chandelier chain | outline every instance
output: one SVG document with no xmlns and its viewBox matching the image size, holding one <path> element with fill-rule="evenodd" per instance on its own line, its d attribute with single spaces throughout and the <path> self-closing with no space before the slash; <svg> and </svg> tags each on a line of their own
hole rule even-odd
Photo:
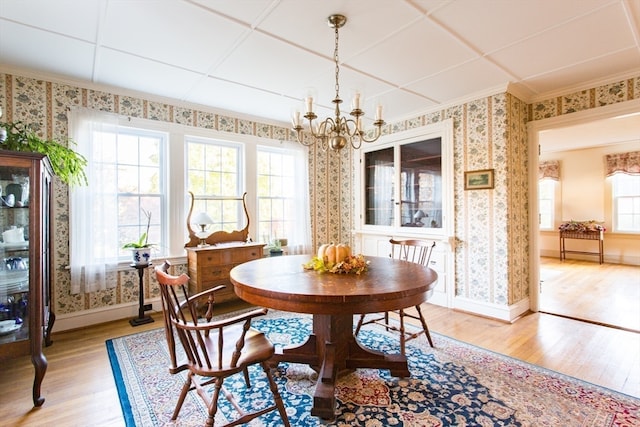
<svg viewBox="0 0 640 427">
<path fill-rule="evenodd" d="M 335 98 L 338 99 L 339 97 L 339 56 L 338 52 L 339 48 L 339 29 L 336 25 L 335 32 L 335 45 L 334 50 L 335 72 L 335 88 L 336 94 Z"/>
</svg>

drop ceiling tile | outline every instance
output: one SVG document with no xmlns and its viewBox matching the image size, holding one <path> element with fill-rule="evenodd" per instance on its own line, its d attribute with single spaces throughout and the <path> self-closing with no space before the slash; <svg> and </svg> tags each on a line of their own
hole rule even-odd
<svg viewBox="0 0 640 427">
<path fill-rule="evenodd" d="M 618 70 L 625 69 L 633 69 L 640 70 L 640 53 L 636 48 L 631 48 L 619 52 L 569 67 L 535 76 L 524 80 L 522 84 L 530 88 L 536 94 L 542 94 L 557 90 L 561 88 L 571 87 L 576 82 L 586 82 L 590 81 L 601 80 L 603 76 L 612 76 L 619 74 Z"/>
<path fill-rule="evenodd" d="M 3 18 L 19 23 L 23 23 L 31 27 L 38 27 L 45 30 L 87 41 L 95 41 L 99 22 L 97 18 L 104 3 L 102 0 L 83 0 L 29 1 L 0 0 L 0 14 Z M 1 26 L 6 25 L 0 20 Z M 85 19 L 77 19 L 81 16 Z"/>
<path fill-rule="evenodd" d="M 504 86 L 505 89 L 510 80 L 510 76 L 491 63 L 483 59 L 478 59 L 434 76 L 416 82 L 407 86 L 407 89 L 431 98 L 439 103 L 444 103 L 451 100 L 461 98 L 476 93 L 481 92 L 486 89 L 500 86 Z M 468 77 L 473 75 L 473 79 Z"/>
<path fill-rule="evenodd" d="M 608 7 L 602 9 L 596 14 L 590 14 L 565 25 L 543 33 L 490 55 L 497 62 L 504 65 L 520 78 L 527 79 L 553 70 L 557 70 L 599 57 L 609 55 L 619 50 L 637 46 L 632 33 L 628 27 L 620 27 L 619 23 L 627 20 L 618 4 L 613 4 Z"/>
<path fill-rule="evenodd" d="M 388 93 L 381 95 L 377 98 L 383 107 L 383 119 L 389 123 L 402 119 L 410 119 L 418 116 L 437 104 L 430 99 L 398 88 Z M 373 118 L 375 113 L 374 104 L 366 110 L 369 119 Z"/>
<path fill-rule="evenodd" d="M 205 105 L 215 105 L 215 108 L 231 112 L 235 112 L 241 115 L 247 115 L 257 117 L 265 117 L 265 110 L 272 111 L 268 117 L 277 117 L 282 122 L 288 125 L 292 106 L 295 102 L 292 99 L 272 93 L 252 90 L 246 87 L 229 82 L 217 80 L 210 77 L 200 81 L 190 92 L 186 100 L 190 102 Z"/>
<path fill-rule="evenodd" d="M 345 61 L 370 46 L 378 43 L 405 26 L 421 17 L 420 12 L 404 1 L 372 0 L 325 0 L 321 1 L 288 1 L 278 2 L 277 5 L 258 27 L 262 30 L 327 57 L 333 58 L 335 31 L 326 24 L 328 16 L 334 14 L 343 14 L 347 19 L 346 24 L 339 30 L 340 50 L 340 59 Z"/>
<path fill-rule="evenodd" d="M 352 67 L 377 76 L 388 82 L 398 86 L 402 86 L 419 79 L 439 72 L 443 70 L 474 58 L 476 55 L 430 21 L 423 19 L 410 26 L 357 56 L 348 60 L 347 64 Z"/>
<path fill-rule="evenodd" d="M 227 54 L 248 29 L 241 25 L 205 11 L 201 8 L 185 2 L 163 2 L 161 6 L 150 7 L 148 2 L 119 1 L 109 5 L 105 24 L 102 29 L 103 35 L 101 41 L 104 46 L 117 50 L 194 71 L 205 72 Z"/>
<path fill-rule="evenodd" d="M 213 77 L 219 78 L 235 82 L 241 82 L 246 85 L 260 88 L 280 94 L 291 92 L 295 88 L 304 88 L 310 76 L 316 76 L 319 70 L 325 70 L 331 66 L 331 62 L 326 59 L 318 57 L 305 51 L 273 38 L 259 33 L 253 33 L 240 44 L 213 73 Z"/>
<path fill-rule="evenodd" d="M 448 3 L 434 12 L 432 17 L 484 53 L 490 52 L 507 46 L 599 8 L 603 5 L 603 0 L 560 1 L 556 0 L 516 1 L 499 1 L 457 0 Z M 416 0 L 419 5 L 428 8 L 435 2 L 420 0 Z"/>
<path fill-rule="evenodd" d="M 208 0 L 189 0 L 190 2 L 201 6 L 206 9 L 242 22 L 252 26 L 256 23 L 261 16 L 269 11 L 274 3 L 273 0 L 236 0 L 230 1 Z"/>
<path fill-rule="evenodd" d="M 105 84 L 146 93 L 182 100 L 187 92 L 204 76 L 182 69 L 109 49 L 102 48 L 97 63 L 96 75 L 99 82 Z"/>
<path fill-rule="evenodd" d="M 31 29 L 24 26 L 10 22 L 3 22 L 0 28 L 0 57 L 3 64 L 45 72 L 68 77 L 90 81 L 92 78 L 94 51 L 93 45 L 79 40 L 43 31 Z"/>
</svg>

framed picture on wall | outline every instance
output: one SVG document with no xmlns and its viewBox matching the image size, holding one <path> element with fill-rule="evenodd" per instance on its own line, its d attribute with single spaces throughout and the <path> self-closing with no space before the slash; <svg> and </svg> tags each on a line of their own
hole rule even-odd
<svg viewBox="0 0 640 427">
<path fill-rule="evenodd" d="M 465 181 L 464 188 L 465 190 L 486 189 L 494 189 L 494 169 L 484 169 L 486 170 L 466 171 L 464 174 Z"/>
</svg>

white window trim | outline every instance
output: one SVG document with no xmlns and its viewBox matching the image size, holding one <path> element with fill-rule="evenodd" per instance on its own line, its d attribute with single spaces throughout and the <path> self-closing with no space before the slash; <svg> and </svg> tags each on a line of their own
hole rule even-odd
<svg viewBox="0 0 640 427">
<path fill-rule="evenodd" d="M 190 200 L 186 183 L 187 179 L 185 165 L 187 136 L 206 138 L 243 144 L 245 165 L 243 180 L 244 190 L 248 195 L 246 203 L 251 218 L 257 218 L 257 179 L 248 179 L 247 172 L 256 170 L 258 146 L 293 149 L 304 156 L 305 173 L 308 163 L 308 149 L 294 142 L 262 138 L 250 135 L 238 134 L 154 120 L 124 116 L 112 113 L 82 108 L 72 108 L 69 117 L 69 133 L 72 139 L 77 142 L 77 127 L 80 120 L 93 120 L 150 130 L 167 132 L 169 142 L 167 148 L 167 167 L 170 172 L 167 184 L 166 222 L 172 226 L 167 227 L 167 258 L 179 262 L 186 262 L 184 244 L 188 241 L 186 222 Z M 103 274 L 115 270 L 126 270 L 130 268 L 129 262 L 114 260 L 103 268 Z M 310 220 L 307 201 L 306 209 L 308 221 L 306 225 L 308 242 L 304 245 L 305 249 L 311 249 Z M 257 234 L 257 222 L 251 221 L 249 230 L 250 236 L 256 241 L 260 240 Z M 305 174 L 307 188 L 304 194 L 308 197 L 308 178 Z M 70 199 L 70 217 L 73 210 Z M 106 280 L 105 288 L 111 282 Z M 76 288 L 75 293 L 82 291 Z"/>
</svg>

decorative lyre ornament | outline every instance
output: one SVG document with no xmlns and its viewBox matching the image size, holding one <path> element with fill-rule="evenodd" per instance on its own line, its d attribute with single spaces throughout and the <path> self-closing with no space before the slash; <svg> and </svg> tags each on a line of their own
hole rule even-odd
<svg viewBox="0 0 640 427">
<path fill-rule="evenodd" d="M 385 123 L 382 119 L 382 105 L 377 105 L 374 124 L 375 128 L 375 134 L 373 138 L 367 140 L 363 126 L 363 117 L 365 113 L 360 107 L 360 93 L 355 93 L 353 101 L 353 108 L 350 114 L 353 118 L 348 118 L 341 116 L 340 105 L 343 102 L 339 94 L 339 58 L 338 54 L 339 40 L 339 28 L 345 25 L 347 18 L 342 15 L 336 14 L 328 17 L 328 26 L 335 29 L 335 46 L 334 51 L 335 73 L 335 97 L 332 101 L 335 106 L 335 117 L 329 117 L 319 123 L 313 124 L 317 116 L 313 111 L 313 99 L 310 95 L 305 99 L 306 113 L 302 116 L 308 120 L 311 138 L 305 142 L 300 112 L 295 112 L 292 118 L 293 126 L 298 142 L 305 146 L 309 146 L 318 143 L 324 152 L 329 148 L 338 151 L 350 144 L 353 149 L 360 149 L 362 142 L 375 142 L 380 136 L 382 127 Z"/>
</svg>

